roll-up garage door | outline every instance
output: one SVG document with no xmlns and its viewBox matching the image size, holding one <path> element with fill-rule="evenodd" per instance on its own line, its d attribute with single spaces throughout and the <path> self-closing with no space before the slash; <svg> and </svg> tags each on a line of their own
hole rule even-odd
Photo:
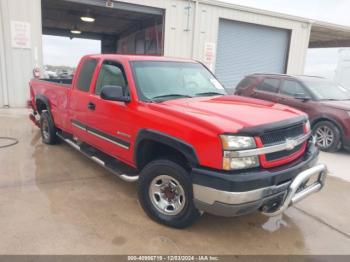
<svg viewBox="0 0 350 262">
<path fill-rule="evenodd" d="M 244 76 L 254 73 L 285 73 L 289 47 L 290 31 L 288 30 L 228 20 L 220 18 L 217 48 L 217 54 L 215 72 L 220 81 L 229 89 L 233 89 Z"/>
</svg>

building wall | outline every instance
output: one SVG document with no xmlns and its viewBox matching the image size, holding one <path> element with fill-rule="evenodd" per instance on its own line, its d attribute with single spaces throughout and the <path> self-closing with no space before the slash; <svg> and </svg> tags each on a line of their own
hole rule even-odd
<svg viewBox="0 0 350 262">
<path fill-rule="evenodd" d="M 164 55 L 176 57 L 194 58 L 204 62 L 215 72 L 215 54 L 212 53 L 212 48 L 217 48 L 217 43 L 219 20 L 221 18 L 282 28 L 292 30 L 287 73 L 292 74 L 299 74 L 303 73 L 305 58 L 309 40 L 310 26 L 307 22 L 302 22 L 287 18 L 272 16 L 265 12 L 257 13 L 247 10 L 243 11 L 226 4 L 215 5 L 209 0 L 191 1 L 183 0 L 120 0 L 116 2 L 123 2 L 160 8 L 165 9 L 164 44 Z M 42 49 L 41 0 L 0 0 L 0 74 L 1 78 L 0 85 L 0 106 L 7 104 L 14 106 L 24 106 L 28 93 L 28 81 L 32 75 L 32 69 L 37 65 L 42 67 Z M 30 22 L 31 26 L 31 49 L 16 49 L 11 47 L 10 20 Z"/>
<path fill-rule="evenodd" d="M 24 106 L 28 95 L 28 82 L 32 76 L 32 69 L 36 66 L 42 66 L 41 19 L 41 0 L 18 0 L 14 1 L 6 0 L 0 0 L 0 56 L 1 60 L 0 64 L 1 80 L 1 86 L 0 106 L 9 105 L 13 107 L 17 107 Z M 31 29 L 31 48 L 27 49 L 13 48 L 11 42 L 11 21 L 18 21 L 30 23 Z"/>
<path fill-rule="evenodd" d="M 305 59 L 308 46 L 311 27 L 309 23 L 270 15 L 263 12 L 258 14 L 251 11 L 245 11 L 234 9 L 227 4 L 218 5 L 212 1 L 208 0 L 195 1 L 179 0 L 120 0 L 130 3 L 147 5 L 162 8 L 166 10 L 165 25 L 165 48 L 164 52 L 166 56 L 190 57 L 201 61 L 206 62 L 206 58 L 205 49 L 206 43 L 213 43 L 217 46 L 219 19 L 222 18 L 250 23 L 254 23 L 262 25 L 292 30 L 287 69 L 287 74 L 302 74 L 304 69 Z M 214 60 L 206 63 L 212 68 L 215 72 L 215 54 Z M 190 2 L 190 16 L 188 17 L 187 8 Z"/>
<path fill-rule="evenodd" d="M 4 47 L 3 49 L 4 43 L 3 31 L 2 22 L 2 14 L 1 1 L 0 4 L 0 107 L 3 107 L 5 103 L 4 98 L 6 96 L 4 87 L 6 82 L 5 76 L 6 76 L 5 72 L 4 53 Z"/>
</svg>

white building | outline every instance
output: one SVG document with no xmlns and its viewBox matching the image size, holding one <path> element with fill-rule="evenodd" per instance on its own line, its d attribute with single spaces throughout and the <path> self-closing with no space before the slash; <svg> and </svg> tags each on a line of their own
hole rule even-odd
<svg viewBox="0 0 350 262">
<path fill-rule="evenodd" d="M 233 88 L 244 75 L 257 72 L 299 74 L 303 73 L 307 47 L 341 47 L 350 45 L 350 28 L 277 13 L 229 4 L 212 0 L 64 0 L 0 0 L 0 107 L 7 106 L 17 107 L 24 106 L 28 95 L 28 81 L 32 76 L 32 70 L 36 67 L 43 68 L 42 34 L 64 36 L 71 36 L 71 30 L 75 29 L 82 32 L 78 37 L 101 40 L 101 53 L 122 53 L 155 54 L 176 57 L 194 58 L 201 61 L 211 68 L 226 87 Z M 83 15 L 95 18 L 94 22 L 87 23 L 80 20 Z"/>
<path fill-rule="evenodd" d="M 337 67 L 335 73 L 335 75 L 334 80 L 340 84 L 345 87 L 350 88 L 350 49 L 348 48 L 346 49 L 340 49 L 339 51 Z"/>
</svg>

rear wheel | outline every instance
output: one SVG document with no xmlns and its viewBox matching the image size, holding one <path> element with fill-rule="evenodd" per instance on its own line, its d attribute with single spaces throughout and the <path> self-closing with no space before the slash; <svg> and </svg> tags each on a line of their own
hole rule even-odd
<svg viewBox="0 0 350 262">
<path fill-rule="evenodd" d="M 43 143 L 48 144 L 53 144 L 57 143 L 58 139 L 58 138 L 56 134 L 57 130 L 50 115 L 48 111 L 44 111 L 41 113 L 40 120 L 40 126 L 42 139 Z"/>
<path fill-rule="evenodd" d="M 142 171 L 140 175 L 138 190 L 139 201 L 142 207 L 148 216 L 159 223 L 176 228 L 183 228 L 192 224 L 199 217 L 199 212 L 195 207 L 193 203 L 192 181 L 191 181 L 189 173 L 179 164 L 169 160 L 163 159 L 165 160 L 156 160 L 148 164 Z"/>
<path fill-rule="evenodd" d="M 336 125 L 329 121 L 321 121 L 315 125 L 313 129 L 314 130 L 313 132 L 316 138 L 316 143 L 319 148 L 323 151 L 329 152 L 333 152 L 338 151 L 341 147 L 341 135 L 340 131 L 337 127 Z"/>
</svg>

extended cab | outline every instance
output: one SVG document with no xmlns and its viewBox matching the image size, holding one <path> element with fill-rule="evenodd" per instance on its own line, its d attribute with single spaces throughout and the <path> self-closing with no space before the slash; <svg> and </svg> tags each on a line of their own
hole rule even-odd
<svg viewBox="0 0 350 262">
<path fill-rule="evenodd" d="M 269 216 L 280 214 L 291 205 L 323 187 L 327 171 L 325 165 L 317 164 L 318 150 L 311 135 L 309 121 L 304 113 L 283 105 L 254 99 L 228 95 L 214 75 L 201 64 L 193 61 L 160 57 L 117 55 L 92 55 L 83 57 L 72 80 L 31 80 L 30 85 L 30 105 L 33 109 L 30 119 L 41 128 L 43 143 L 53 144 L 61 139 L 94 161 L 126 181 L 138 181 L 138 196 L 142 207 L 151 218 L 166 225 L 179 228 L 191 225 L 202 211 L 224 216 L 235 216 L 260 211 Z"/>
</svg>

